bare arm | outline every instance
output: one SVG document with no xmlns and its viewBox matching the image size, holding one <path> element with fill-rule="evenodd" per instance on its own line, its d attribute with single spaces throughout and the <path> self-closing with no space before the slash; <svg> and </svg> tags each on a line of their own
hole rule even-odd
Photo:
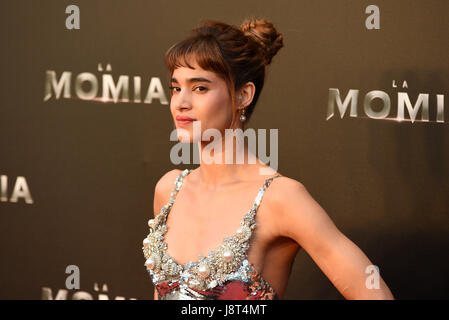
<svg viewBox="0 0 449 320">
<path fill-rule="evenodd" d="M 294 179 L 285 178 L 282 187 L 282 195 L 278 195 L 278 200 L 282 198 L 281 217 L 277 219 L 280 234 L 293 239 L 306 251 L 342 295 L 347 299 L 373 300 L 378 299 L 394 299 L 393 295 L 379 274 L 379 289 L 368 289 L 366 282 L 370 274 L 365 273 L 366 268 L 373 264 L 361 250 L 361 249 L 343 234 L 339 230 L 324 210 L 312 197 L 303 185 Z"/>
</svg>

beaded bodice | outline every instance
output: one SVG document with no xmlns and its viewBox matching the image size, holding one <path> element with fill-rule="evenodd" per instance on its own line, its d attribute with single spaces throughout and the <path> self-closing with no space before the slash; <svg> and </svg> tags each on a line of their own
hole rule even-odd
<svg viewBox="0 0 449 320">
<path fill-rule="evenodd" d="M 148 221 L 149 233 L 143 242 L 143 252 L 146 259 L 145 265 L 156 288 L 160 299 L 278 299 L 279 297 L 275 291 L 262 277 L 247 259 L 247 250 L 249 249 L 252 232 L 256 226 L 255 215 L 262 199 L 264 192 L 274 178 L 281 177 L 277 175 L 267 179 L 257 195 L 253 205 L 248 212 L 244 215 L 239 227 L 234 235 L 223 238 L 223 243 L 216 249 L 209 252 L 207 256 L 200 255 L 198 261 L 180 264 L 167 253 L 167 245 L 164 240 L 164 235 L 167 231 L 166 220 L 175 200 L 177 194 L 181 188 L 184 178 L 192 170 L 185 169 L 175 180 L 170 200 L 155 218 Z"/>
</svg>

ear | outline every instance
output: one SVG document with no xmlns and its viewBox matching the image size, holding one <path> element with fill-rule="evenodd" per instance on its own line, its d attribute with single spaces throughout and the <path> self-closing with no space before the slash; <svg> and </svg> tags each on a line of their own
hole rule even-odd
<svg viewBox="0 0 449 320">
<path fill-rule="evenodd" d="M 256 90 L 255 86 L 253 82 L 248 82 L 239 90 L 238 97 L 238 109 L 242 109 L 248 107 L 246 106 L 250 105 L 253 99 Z"/>
</svg>

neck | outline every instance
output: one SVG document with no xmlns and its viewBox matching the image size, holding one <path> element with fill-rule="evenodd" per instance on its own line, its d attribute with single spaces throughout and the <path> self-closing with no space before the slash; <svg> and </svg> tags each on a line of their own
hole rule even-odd
<svg viewBox="0 0 449 320">
<path fill-rule="evenodd" d="M 200 183 L 204 188 L 211 189 L 216 189 L 217 187 L 253 178 L 258 175 L 261 176 L 259 168 L 270 168 L 261 162 L 249 149 L 243 135 L 238 134 L 234 135 L 225 134 L 223 139 L 208 141 L 198 141 L 198 145 L 200 164 L 198 171 Z"/>
</svg>

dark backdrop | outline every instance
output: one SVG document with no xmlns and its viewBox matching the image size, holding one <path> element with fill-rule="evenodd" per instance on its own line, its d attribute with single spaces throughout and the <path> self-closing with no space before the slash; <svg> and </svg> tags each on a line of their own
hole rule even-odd
<svg viewBox="0 0 449 320">
<path fill-rule="evenodd" d="M 160 1 L 152 0 L 14 1 L 0 1 L 0 29 L 2 48 L 0 52 L 0 173 L 1 177 L 0 226 L 1 246 L 0 299 L 40 299 L 64 294 L 67 265 L 79 266 L 81 289 L 67 291 L 67 300 L 83 295 L 151 299 L 154 287 L 145 268 L 141 248 L 143 239 L 148 233 L 147 220 L 152 216 L 153 192 L 156 181 L 166 172 L 174 168 L 193 168 L 197 165 L 175 165 L 170 162 L 169 152 L 174 143 L 168 140 L 172 127 L 169 106 L 156 98 L 150 103 L 131 101 L 106 102 L 78 99 L 75 93 L 75 78 L 85 72 L 95 75 L 102 93 L 102 74 L 111 74 L 116 83 L 120 75 L 142 78 L 142 102 L 152 77 L 159 79 L 168 98 L 167 73 L 163 61 L 164 52 L 203 19 L 215 19 L 238 25 L 249 15 L 270 19 L 284 36 L 285 47 L 277 54 L 267 72 L 266 83 L 249 128 L 279 128 L 279 173 L 302 182 L 343 233 L 356 243 L 379 268 L 381 275 L 397 299 L 448 298 L 449 200 L 449 110 L 444 115 L 444 122 L 436 122 L 437 94 L 447 96 L 449 80 L 448 1 L 283 1 Z M 398 101 L 397 92 L 406 92 L 413 105 L 419 94 L 429 94 L 430 121 L 395 121 L 366 117 L 363 108 L 364 95 L 373 90 L 385 91 L 391 99 L 391 117 L 395 117 Z M 343 299 L 340 294 L 305 252 L 297 255 L 284 299 Z M 350 89 L 359 90 L 357 117 L 340 116 L 337 107 L 335 116 L 326 120 L 330 87 L 339 89 L 343 101 Z M 70 97 L 45 97 L 46 74 L 54 70 L 58 81 L 64 72 L 71 72 Z M 374 3 L 380 8 L 380 30 L 367 30 L 365 7 Z M 71 4 L 80 6 L 80 30 L 67 30 L 65 8 Z M 19 197 L 15 202 L 13 195 L 22 193 L 32 198 Z M 372 108 L 382 108 L 376 99 Z"/>
</svg>

